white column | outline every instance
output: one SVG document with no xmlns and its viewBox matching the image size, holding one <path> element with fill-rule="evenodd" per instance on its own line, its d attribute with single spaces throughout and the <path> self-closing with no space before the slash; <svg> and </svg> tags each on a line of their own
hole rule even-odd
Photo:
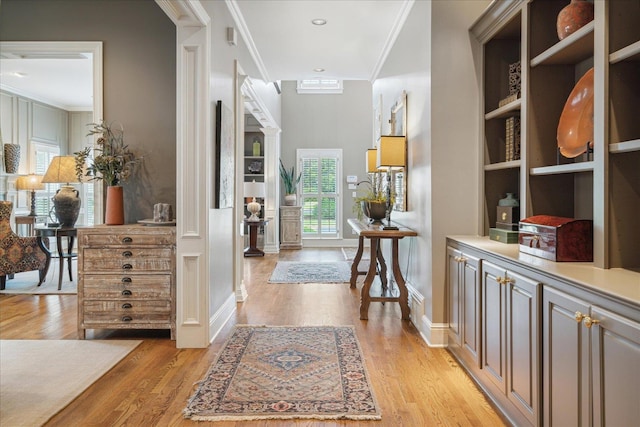
<svg viewBox="0 0 640 427">
<path fill-rule="evenodd" d="M 279 170 L 280 146 L 280 129 L 276 128 L 268 127 L 261 129 L 264 134 L 265 180 L 266 193 L 264 209 L 265 209 L 265 218 L 272 218 L 265 229 L 264 253 L 279 253 L 279 244 L 280 240 L 279 227 L 279 203 L 280 199 Z"/>
</svg>

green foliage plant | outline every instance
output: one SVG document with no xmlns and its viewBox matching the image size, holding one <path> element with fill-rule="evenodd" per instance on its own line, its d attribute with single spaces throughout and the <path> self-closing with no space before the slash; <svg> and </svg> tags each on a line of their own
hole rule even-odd
<svg viewBox="0 0 640 427">
<path fill-rule="evenodd" d="M 280 158 L 280 176 L 283 182 L 285 189 L 286 194 L 296 194 L 296 190 L 302 175 L 301 171 L 296 178 L 295 169 L 293 165 L 288 171 L 284 166 Z"/>
<path fill-rule="evenodd" d="M 87 135 L 99 135 L 96 141 L 93 159 L 91 155 L 91 147 L 86 147 L 80 151 L 74 153 L 76 165 L 76 174 L 79 180 L 83 182 L 83 177 L 89 177 L 89 180 L 102 180 L 109 186 L 115 186 L 128 180 L 134 171 L 136 166 L 142 159 L 135 156 L 124 143 L 124 132 L 122 128 L 114 129 L 112 124 L 102 123 L 91 123 L 92 128 Z M 85 166 L 88 160 L 89 165 Z"/>
<path fill-rule="evenodd" d="M 376 173 L 371 175 L 365 180 L 361 181 L 356 184 L 358 188 L 358 196 L 354 200 L 354 204 L 352 207 L 352 212 L 357 215 L 358 220 L 362 220 L 364 216 L 364 213 L 362 209 L 362 202 L 369 203 L 386 203 L 387 198 L 386 192 L 383 190 L 381 181 L 382 177 L 382 173 Z M 361 184 L 366 185 L 361 188 Z"/>
</svg>

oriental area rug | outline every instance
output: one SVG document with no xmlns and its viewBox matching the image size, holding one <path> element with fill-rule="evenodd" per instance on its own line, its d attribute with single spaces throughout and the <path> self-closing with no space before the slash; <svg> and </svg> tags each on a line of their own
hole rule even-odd
<svg viewBox="0 0 640 427">
<path fill-rule="evenodd" d="M 381 415 L 372 390 L 358 341 L 353 326 L 331 327 L 327 326 L 311 327 L 279 327 L 238 325 L 234 330 L 183 412 L 184 417 L 199 421 L 282 419 L 318 419 L 381 420 Z"/>
<path fill-rule="evenodd" d="M 345 283 L 350 281 L 351 271 L 351 264 L 343 261 L 337 262 L 305 262 L 279 261 L 276 266 L 269 280 L 269 283 Z"/>
</svg>

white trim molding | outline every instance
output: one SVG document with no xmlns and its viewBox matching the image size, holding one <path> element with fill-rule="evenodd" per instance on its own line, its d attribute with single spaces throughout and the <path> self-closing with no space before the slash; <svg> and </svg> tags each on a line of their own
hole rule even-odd
<svg viewBox="0 0 640 427">
<path fill-rule="evenodd" d="M 237 306 L 236 301 L 236 297 L 234 294 L 230 294 L 229 296 L 218 310 L 218 311 L 211 316 L 209 320 L 209 326 L 210 336 L 209 343 L 213 342 L 213 341 L 218 335 L 224 326 L 234 314 L 236 310 Z"/>
<path fill-rule="evenodd" d="M 425 315 L 424 296 L 413 286 L 409 283 L 406 284 L 409 294 L 409 304 L 411 312 L 410 314 L 411 320 L 414 325 L 419 331 L 422 338 L 429 347 L 447 347 L 448 324 L 444 323 L 438 324 L 432 323 L 430 319 Z"/>
<path fill-rule="evenodd" d="M 405 0 L 397 16 L 390 33 L 385 43 L 385 45 L 377 61 L 369 81 L 374 82 L 377 78 L 389 55 L 400 33 L 411 10 L 416 0 Z"/>
<path fill-rule="evenodd" d="M 209 77 L 211 61 L 211 36 L 210 19 L 200 2 L 187 0 L 178 1 L 156 0 L 158 4 L 176 26 L 176 187 L 183 190 L 178 193 L 176 217 L 180 219 L 176 226 L 176 347 L 181 348 L 197 348 L 208 347 L 210 338 L 209 303 L 209 284 L 208 275 L 210 271 L 208 210 L 210 205 L 211 179 L 202 179 L 203 176 L 211 177 L 211 165 L 208 159 L 212 159 L 211 136 L 211 106 L 209 100 L 210 86 Z"/>
</svg>

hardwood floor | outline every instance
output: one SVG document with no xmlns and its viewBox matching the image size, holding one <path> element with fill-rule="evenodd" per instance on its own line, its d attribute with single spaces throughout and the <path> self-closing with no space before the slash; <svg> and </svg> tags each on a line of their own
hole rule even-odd
<svg viewBox="0 0 640 427">
<path fill-rule="evenodd" d="M 359 290 L 351 290 L 347 284 L 268 284 L 268 279 L 278 259 L 324 261 L 343 260 L 341 249 L 305 249 L 257 258 L 245 258 L 245 282 L 249 295 L 219 336 L 208 349 L 176 349 L 167 331 L 97 331 L 92 338 L 128 338 L 145 340 L 141 345 L 52 419 L 46 426 L 214 426 L 218 427 L 335 426 L 498 426 L 506 423 L 446 350 L 428 348 L 413 325 L 401 320 L 399 305 L 395 303 L 371 303 L 368 321 L 359 320 Z M 355 325 L 375 393 L 382 412 L 382 421 L 323 421 L 305 420 L 293 421 L 277 420 L 206 423 L 182 419 L 182 410 L 232 329 L 234 324 L 305 325 Z M 0 295 L 0 339 L 76 339 L 76 295 L 49 296 Z"/>
</svg>

